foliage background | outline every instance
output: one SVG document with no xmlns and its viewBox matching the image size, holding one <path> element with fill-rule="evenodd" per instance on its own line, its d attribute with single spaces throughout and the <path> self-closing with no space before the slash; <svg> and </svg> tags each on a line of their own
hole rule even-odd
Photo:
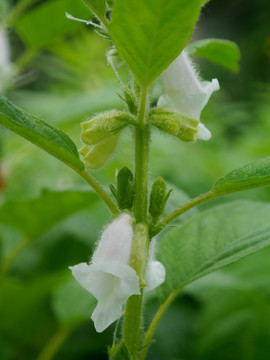
<svg viewBox="0 0 270 360">
<path fill-rule="evenodd" d="M 95 304 L 94 300 L 72 280 L 68 266 L 88 259 L 104 222 L 109 221 L 109 213 L 95 196 L 89 193 L 87 187 L 71 170 L 19 137 L 1 129 L 0 234 L 0 258 L 2 265 L 0 292 L 0 358 L 4 360 L 31 359 L 106 359 L 106 347 L 111 342 L 113 327 L 101 334 L 96 334 L 89 318 L 91 309 Z M 270 41 L 269 22 L 270 4 L 268 0 L 251 1 L 213 0 L 204 9 L 192 39 L 219 37 L 235 41 L 242 51 L 241 72 L 235 75 L 208 63 L 199 61 L 202 77 L 206 79 L 218 77 L 222 90 L 215 94 L 202 115 L 202 120 L 212 132 L 212 141 L 185 144 L 155 132 L 152 140 L 151 163 L 151 177 L 163 176 L 165 180 L 192 197 L 208 190 L 213 181 L 232 169 L 250 160 L 269 156 L 270 110 Z M 7 96 L 20 106 L 64 130 L 79 146 L 80 122 L 95 113 L 115 106 L 122 107 L 121 102 L 116 94 L 119 86 L 104 57 L 106 42 L 84 25 L 66 20 L 63 14 L 66 9 L 75 16 L 89 18 L 88 10 L 77 2 L 65 0 L 36 1 L 15 19 L 9 33 L 12 49 L 12 58 L 20 70 L 13 87 L 8 90 Z M 188 286 L 164 317 L 156 334 L 156 341 L 149 353 L 149 359 L 178 359 L 265 360 L 269 358 L 270 314 L 269 301 L 270 291 L 269 264 L 270 248 L 264 250 Z M 95 172 L 96 177 L 104 184 L 114 182 L 115 169 L 126 165 L 132 167 L 131 135 L 127 130 L 122 136 L 115 155 L 104 169 Z M 220 198 L 200 207 L 199 211 L 236 198 L 257 200 L 265 202 L 270 200 L 269 187 Z M 148 299 L 144 321 L 150 319 L 158 305 L 156 299 Z M 3 266 L 15 254 L 7 274 L 3 274 Z M 10 1 L 13 6 L 19 1 Z"/>
</svg>

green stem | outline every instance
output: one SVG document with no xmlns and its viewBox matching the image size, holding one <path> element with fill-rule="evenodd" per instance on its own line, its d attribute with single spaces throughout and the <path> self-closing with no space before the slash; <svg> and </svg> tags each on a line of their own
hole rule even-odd
<svg viewBox="0 0 270 360">
<path fill-rule="evenodd" d="M 96 179 L 85 170 L 81 171 L 74 169 L 81 177 L 85 179 L 88 184 L 92 187 L 105 203 L 112 213 L 112 214 L 116 216 L 119 215 L 119 210 L 109 196 L 101 186 Z"/>
<path fill-rule="evenodd" d="M 70 330 L 69 332 L 68 330 L 63 328 L 59 328 L 52 337 L 41 352 L 37 359 L 38 360 L 51 360 L 62 345 L 66 340 L 70 334 Z"/>
<path fill-rule="evenodd" d="M 144 360 L 145 357 L 147 352 L 150 345 L 156 329 L 161 319 L 168 308 L 172 302 L 178 294 L 180 290 L 181 289 L 175 289 L 169 296 L 162 305 L 161 305 L 152 321 L 148 330 L 146 333 L 143 344 L 143 350 L 139 359 Z"/>
<path fill-rule="evenodd" d="M 147 224 L 147 211 L 148 203 L 147 199 L 148 195 L 148 166 L 149 144 L 149 130 L 146 124 L 146 118 L 148 109 L 147 104 L 147 89 L 142 89 L 139 114 L 135 134 L 135 190 L 134 213 L 136 224 L 140 223 Z M 129 298 L 126 305 L 123 333 L 123 339 L 132 356 L 132 360 L 137 360 L 139 356 L 139 352 L 141 345 L 142 319 L 143 295 L 143 290 L 140 295 L 134 295 Z M 131 259 L 142 256 L 146 254 L 140 254 L 137 248 L 133 246 L 132 250 Z M 148 244 L 148 234 L 145 234 L 141 240 Z M 137 273 L 141 273 L 140 269 L 136 269 Z"/>
<path fill-rule="evenodd" d="M 202 203 L 219 196 L 223 195 L 224 194 L 219 194 L 212 191 L 207 192 L 207 193 L 200 195 L 197 197 L 191 200 L 185 204 L 180 206 L 174 211 L 163 219 L 162 222 L 152 229 L 150 233 L 150 238 L 154 237 L 155 236 L 159 233 L 171 222 L 185 212 L 194 207 Z"/>
<path fill-rule="evenodd" d="M 142 315 L 143 295 L 143 291 L 140 295 L 134 295 L 129 298 L 126 305 L 123 333 L 123 339 L 129 351 L 132 356 L 132 360 L 138 360 L 138 353 L 140 348 L 141 342 L 141 329 Z"/>
<path fill-rule="evenodd" d="M 148 166 L 149 144 L 149 129 L 145 122 L 147 99 L 147 90 L 142 90 L 140 109 L 138 119 L 138 121 L 135 132 L 135 193 L 134 210 L 134 214 L 136 222 L 147 222 L 147 206 L 148 184 Z"/>
</svg>

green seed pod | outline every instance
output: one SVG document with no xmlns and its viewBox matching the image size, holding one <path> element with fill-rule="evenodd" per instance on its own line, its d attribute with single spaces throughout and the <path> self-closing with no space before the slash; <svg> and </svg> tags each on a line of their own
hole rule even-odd
<svg viewBox="0 0 270 360">
<path fill-rule="evenodd" d="M 97 169 L 103 166 L 113 152 L 116 146 L 119 135 L 114 135 L 94 145 L 84 145 L 79 151 L 79 152 L 83 159 L 84 165 L 85 163 L 86 168 L 91 169 Z"/>
<path fill-rule="evenodd" d="M 108 111 L 98 115 L 82 123 L 81 124 L 82 131 L 81 135 L 81 139 L 85 144 L 89 145 L 93 145 L 98 143 L 113 135 L 117 134 L 120 131 L 126 126 L 127 126 L 129 117 L 125 112 L 114 110 Z"/>
<path fill-rule="evenodd" d="M 152 217 L 152 221 L 153 223 L 157 223 L 160 218 L 163 214 L 167 199 L 168 199 L 167 188 L 166 184 L 163 178 L 162 177 L 158 177 L 158 179 L 153 183 L 150 195 L 150 197 L 149 212 Z"/>
<path fill-rule="evenodd" d="M 117 175 L 117 200 L 120 210 L 124 210 L 126 209 L 131 210 L 133 205 L 134 197 L 134 188 L 133 175 L 131 171 L 131 170 L 126 167 L 123 167 L 119 172 Z"/>
<path fill-rule="evenodd" d="M 149 121 L 150 123 L 158 128 L 162 131 L 177 137 L 179 139 L 186 142 L 196 142 L 197 138 L 198 127 L 199 121 L 192 119 L 188 118 L 181 114 L 170 110 L 165 108 L 157 108 L 152 110 L 150 114 Z"/>
</svg>

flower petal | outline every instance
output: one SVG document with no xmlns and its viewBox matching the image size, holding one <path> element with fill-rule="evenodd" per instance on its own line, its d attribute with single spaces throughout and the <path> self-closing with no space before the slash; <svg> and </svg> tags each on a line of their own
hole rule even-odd
<svg viewBox="0 0 270 360">
<path fill-rule="evenodd" d="M 149 258 L 147 267 L 146 272 L 146 279 L 147 285 L 144 289 L 145 292 L 148 292 L 154 289 L 160 285 L 165 281 L 166 273 L 166 272 L 165 268 L 161 262 L 155 260 L 156 240 L 156 238 L 153 238 L 150 244 L 149 251 Z"/>
<path fill-rule="evenodd" d="M 166 272 L 165 268 L 161 262 L 157 261 L 150 261 L 147 266 L 146 279 L 147 285 L 144 289 L 145 292 L 148 292 L 154 289 L 160 285 L 165 281 Z"/>
<path fill-rule="evenodd" d="M 100 263 L 94 263 L 90 265 L 83 263 L 70 267 L 73 275 L 80 284 L 95 297 L 97 298 L 98 304 L 92 315 L 92 320 L 94 321 L 97 332 L 101 332 L 107 328 L 112 323 L 120 317 L 122 312 L 122 307 L 130 296 L 136 294 L 140 295 L 139 279 L 134 269 L 132 269 L 129 265 L 116 261 L 112 262 Z"/>
<path fill-rule="evenodd" d="M 206 141 L 210 139 L 211 137 L 211 132 L 206 128 L 204 124 L 200 123 L 199 122 L 198 127 L 197 139 L 200 139 Z"/>
<path fill-rule="evenodd" d="M 101 238 L 95 251 L 92 259 L 92 263 L 98 262 L 117 261 L 128 264 L 129 260 L 132 243 L 133 230 L 131 223 L 131 217 L 127 214 L 122 214 L 116 219 L 106 228 L 102 234 Z"/>
</svg>

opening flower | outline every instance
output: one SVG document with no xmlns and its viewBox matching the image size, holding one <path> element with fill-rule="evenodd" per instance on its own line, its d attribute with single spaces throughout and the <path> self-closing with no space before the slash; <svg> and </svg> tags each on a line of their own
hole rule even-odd
<svg viewBox="0 0 270 360">
<path fill-rule="evenodd" d="M 162 74 L 162 78 L 166 94 L 161 96 L 158 101 L 158 106 L 166 106 L 180 113 L 188 118 L 196 120 L 200 120 L 200 116 L 201 112 L 207 103 L 213 92 L 219 90 L 219 84 L 217 79 L 214 79 L 210 82 L 201 80 L 192 63 L 184 50 L 170 65 Z M 200 122 L 198 125 L 197 139 L 205 140 L 209 140 L 211 136 L 210 131 Z"/>
<path fill-rule="evenodd" d="M 131 295 L 140 294 L 139 278 L 135 270 L 129 264 L 133 236 L 132 219 L 128 214 L 122 214 L 105 229 L 94 253 L 90 264 L 83 263 L 70 267 L 73 275 L 78 282 L 99 301 L 91 317 L 94 323 L 97 332 L 102 332 L 111 324 L 121 316 L 123 306 Z M 150 260 L 148 263 L 146 278 L 148 282 L 147 290 L 149 291 L 160 285 L 165 279 L 165 270 L 162 264 L 157 265 L 158 261 L 152 261 L 154 248 L 150 255 Z"/>
</svg>

